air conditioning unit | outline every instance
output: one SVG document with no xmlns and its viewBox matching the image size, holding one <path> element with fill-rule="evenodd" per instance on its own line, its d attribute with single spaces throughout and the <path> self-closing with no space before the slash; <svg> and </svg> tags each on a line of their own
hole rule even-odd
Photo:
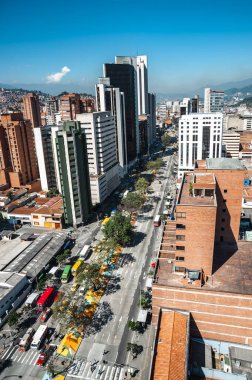
<svg viewBox="0 0 252 380">
<path fill-rule="evenodd" d="M 238 360 L 236 360 L 235 363 L 235 367 L 238 368 L 241 366 L 241 362 Z"/>
</svg>

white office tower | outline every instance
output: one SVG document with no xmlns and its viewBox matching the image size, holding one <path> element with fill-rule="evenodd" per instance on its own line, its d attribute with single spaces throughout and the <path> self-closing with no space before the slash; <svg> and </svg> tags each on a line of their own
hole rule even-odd
<svg viewBox="0 0 252 380">
<path fill-rule="evenodd" d="M 224 106 L 224 91 L 214 90 L 209 89 L 211 88 L 205 88 L 204 99 L 204 113 L 217 112 L 223 112 Z"/>
<path fill-rule="evenodd" d="M 110 112 L 96 112 L 92 113 L 77 114 L 76 118 L 81 124 L 81 128 L 84 129 L 86 137 L 88 161 L 90 180 L 91 194 L 93 206 L 94 204 L 101 203 L 118 187 L 120 182 L 119 177 L 119 167 L 117 157 L 116 127 L 114 119 Z"/>
<path fill-rule="evenodd" d="M 147 61 L 147 57 L 148 56 L 144 55 L 142 56 L 138 56 L 136 57 L 137 61 L 137 71 L 138 91 L 138 115 L 146 115 L 149 113 L 148 100 L 148 82 Z"/>
<path fill-rule="evenodd" d="M 180 116 L 184 115 L 188 115 L 190 112 L 191 107 L 190 98 L 183 98 L 183 100 L 180 104 Z"/>
<path fill-rule="evenodd" d="M 53 151 L 51 136 L 52 134 L 52 128 L 55 127 L 50 125 L 46 125 L 42 127 L 35 127 L 34 130 L 35 145 L 38 162 L 41 183 L 41 187 L 43 191 L 48 191 L 50 188 L 57 187 L 55 169 Z"/>
<path fill-rule="evenodd" d="M 110 78 L 99 78 L 96 87 L 96 104 L 98 112 L 111 111 L 111 112 L 115 119 L 116 131 L 116 138 L 117 146 L 116 150 L 117 154 L 117 159 L 119 163 L 119 174 L 122 178 L 127 172 L 127 150 L 126 129 L 125 108 L 125 104 L 124 93 L 119 91 L 121 89 L 110 86 Z"/>
<path fill-rule="evenodd" d="M 196 114 L 184 115 L 180 118 L 179 125 L 179 169 L 178 174 L 181 178 L 183 172 L 193 170 L 195 166 L 195 161 L 210 158 L 220 158 L 222 151 L 222 141 L 223 121 L 223 117 L 222 113 L 209 113 L 207 114 L 203 113 L 201 114 Z"/>
</svg>

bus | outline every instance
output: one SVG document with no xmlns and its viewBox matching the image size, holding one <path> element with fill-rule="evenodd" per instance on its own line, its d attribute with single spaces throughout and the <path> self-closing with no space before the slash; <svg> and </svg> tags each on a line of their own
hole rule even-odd
<svg viewBox="0 0 252 380">
<path fill-rule="evenodd" d="M 71 270 L 72 274 L 74 277 L 78 275 L 81 265 L 82 264 L 84 260 L 81 258 L 77 261 L 76 261 Z"/>
<path fill-rule="evenodd" d="M 48 305 L 52 299 L 53 298 L 54 288 L 52 287 L 48 287 L 40 297 L 37 302 L 36 306 L 36 310 L 41 311 L 43 311 Z"/>
<path fill-rule="evenodd" d="M 38 329 L 35 334 L 31 343 L 31 348 L 38 349 L 42 346 L 41 345 L 46 337 L 47 333 L 48 333 L 48 329 L 47 325 L 40 325 Z"/>
<path fill-rule="evenodd" d="M 19 346 L 19 351 L 24 352 L 28 349 L 31 343 L 33 336 L 35 332 L 36 331 L 32 328 L 29 328 L 21 340 L 20 339 Z"/>
<path fill-rule="evenodd" d="M 90 251 L 90 245 L 84 245 L 84 246 L 81 250 L 79 254 L 80 258 L 83 258 L 83 260 L 87 259 L 88 256 Z"/>
<path fill-rule="evenodd" d="M 40 295 L 40 294 L 35 292 L 31 294 L 30 294 L 25 303 L 25 305 L 32 307 L 34 307 L 35 306 L 38 299 Z"/>
<path fill-rule="evenodd" d="M 66 265 L 62 274 L 61 278 L 61 282 L 64 283 L 68 283 L 71 273 L 71 265 Z"/>
<path fill-rule="evenodd" d="M 159 227 L 161 223 L 161 216 L 160 215 L 156 215 L 154 219 L 154 227 Z"/>
</svg>

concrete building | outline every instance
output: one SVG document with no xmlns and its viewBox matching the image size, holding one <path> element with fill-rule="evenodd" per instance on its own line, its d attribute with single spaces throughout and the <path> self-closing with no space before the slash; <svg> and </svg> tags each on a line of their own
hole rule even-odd
<svg viewBox="0 0 252 380">
<path fill-rule="evenodd" d="M 8 114 L 1 115 L 0 132 L 0 176 L 1 184 L 7 183 L 13 187 L 21 187 L 32 182 L 37 179 L 39 176 L 37 160 L 35 149 L 33 129 L 30 120 L 24 120 L 21 113 L 14 113 Z"/>
<path fill-rule="evenodd" d="M 139 141 L 138 111 L 137 81 L 137 72 L 136 59 L 132 60 L 127 59 L 126 62 L 128 63 L 123 63 L 122 59 L 120 60 L 120 64 L 118 64 L 118 57 L 116 57 L 116 64 L 104 64 L 103 69 L 104 73 L 104 77 L 109 77 L 111 86 L 118 88 L 124 93 L 125 101 L 126 134 L 127 146 L 127 156 L 128 162 L 134 162 L 137 158 L 140 152 Z"/>
<path fill-rule="evenodd" d="M 225 156 L 229 158 L 239 158 L 240 142 L 240 134 L 234 131 L 230 130 L 226 131 L 223 131 L 223 138 L 222 142 L 223 142 Z"/>
<path fill-rule="evenodd" d="M 204 111 L 205 113 L 218 112 L 223 112 L 224 106 L 224 91 L 214 90 L 209 89 L 211 88 L 205 88 L 204 99 Z"/>
<path fill-rule="evenodd" d="M 191 114 L 182 116 L 179 121 L 179 149 L 178 154 L 179 160 L 178 161 L 179 168 L 178 175 L 181 177 L 184 171 L 194 170 L 195 161 L 208 158 L 216 158 L 221 157 L 222 151 L 222 141 L 223 117 L 221 113 L 211 113 L 207 114 Z"/>
<path fill-rule="evenodd" d="M 58 113 L 59 109 L 59 103 L 58 99 L 54 97 L 49 97 L 51 98 L 46 99 L 44 103 L 45 103 L 44 109 L 46 114 L 46 124 L 48 125 L 52 125 L 56 123 L 55 114 Z"/>
<path fill-rule="evenodd" d="M 119 163 L 119 174 L 122 178 L 127 172 L 127 149 L 126 130 L 125 107 L 125 100 L 124 93 L 119 91 L 121 89 L 110 86 L 110 78 L 99 78 L 99 82 L 96 86 L 96 103 L 98 112 L 109 111 L 114 116 L 116 127 L 117 154 L 117 159 Z"/>
<path fill-rule="evenodd" d="M 90 187 L 88 166 L 87 157 L 87 144 L 84 130 L 81 129 L 79 122 L 74 121 L 70 122 L 64 122 L 63 127 L 60 127 L 58 131 L 55 131 L 54 150 L 56 154 L 57 164 L 56 171 L 57 169 L 58 188 L 63 197 L 64 215 L 66 224 L 70 225 L 77 226 L 84 222 L 88 216 L 91 208 L 91 204 Z"/>
<path fill-rule="evenodd" d="M 81 103 L 80 96 L 81 95 L 72 93 L 73 94 L 67 94 L 60 97 L 60 106 L 61 120 L 62 122 L 71 120 L 75 120 L 77 114 L 81 113 Z"/>
<path fill-rule="evenodd" d="M 138 56 L 136 57 L 137 69 L 137 81 L 138 101 L 138 115 L 145 115 L 149 114 L 148 93 L 148 66 L 147 57 L 148 56 L 144 55 L 142 56 Z"/>
<path fill-rule="evenodd" d="M 31 287 L 31 285 L 26 275 L 13 272 L 0 271 L 0 328 L 8 317 L 8 315 L 11 311 L 16 309 L 22 303 L 29 292 Z"/>
<path fill-rule="evenodd" d="M 148 142 L 149 148 L 156 140 L 156 104 L 156 95 L 152 93 L 148 93 L 149 111 L 149 125 Z"/>
<path fill-rule="evenodd" d="M 183 98 L 183 100 L 180 104 L 180 116 L 187 115 L 190 113 L 191 109 L 191 102 L 190 98 Z"/>
<path fill-rule="evenodd" d="M 163 235 L 152 292 L 153 314 L 153 323 L 157 322 L 160 309 L 167 308 L 190 312 L 191 317 L 190 330 L 190 335 L 204 339 L 218 340 L 248 345 L 252 346 L 252 295 L 250 278 L 252 246 L 251 242 L 239 241 L 240 216 L 244 176 L 244 169 L 239 160 L 235 159 L 221 158 L 223 159 L 209 159 L 197 162 L 197 166 L 194 172 L 184 175 L 175 210 L 175 220 L 166 222 Z"/>
<path fill-rule="evenodd" d="M 139 129 L 140 147 L 140 152 L 141 156 L 146 155 L 148 152 L 149 145 L 148 144 L 149 136 L 150 132 L 149 131 L 150 127 L 149 122 L 149 116 L 145 115 L 141 115 L 143 116 L 139 116 Z"/>
<path fill-rule="evenodd" d="M 77 115 L 77 120 L 81 123 L 81 127 L 85 133 L 87 144 L 87 154 L 89 170 L 92 201 L 93 204 L 101 203 L 118 187 L 120 182 L 119 177 L 119 170 L 116 149 L 117 144 L 116 139 L 116 128 L 114 118 L 110 112 L 96 112 Z"/>
<path fill-rule="evenodd" d="M 52 145 L 52 138 L 51 134 L 52 126 L 50 125 L 46 125 L 43 127 L 38 127 L 34 128 L 34 134 L 36 151 L 38 162 L 40 178 L 41 183 L 41 187 L 43 191 L 48 191 L 49 189 L 57 187 L 54 160 Z"/>
<path fill-rule="evenodd" d="M 42 125 L 41 118 L 40 109 L 39 96 L 34 93 L 29 93 L 23 97 L 24 117 L 25 118 L 23 119 L 30 120 L 31 123 L 33 128 L 37 127 Z"/>
<path fill-rule="evenodd" d="M 191 99 L 191 113 L 198 113 L 199 111 L 199 97 L 200 96 L 196 95 Z"/>
</svg>

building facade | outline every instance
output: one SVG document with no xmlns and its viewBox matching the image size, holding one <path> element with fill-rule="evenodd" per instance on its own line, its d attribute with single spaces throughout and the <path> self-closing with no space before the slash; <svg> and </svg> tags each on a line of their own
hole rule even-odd
<svg viewBox="0 0 252 380">
<path fill-rule="evenodd" d="M 81 95 L 77 94 L 72 93 L 74 94 L 67 94 L 60 97 L 60 106 L 61 120 L 62 122 L 66 121 L 75 120 L 77 114 L 81 113 L 81 103 L 80 96 Z"/>
<path fill-rule="evenodd" d="M 240 142 L 240 134 L 236 132 L 231 130 L 226 130 L 228 131 L 223 131 L 223 141 L 224 151 L 225 157 L 232 158 L 239 158 Z"/>
<path fill-rule="evenodd" d="M 117 158 L 119 163 L 119 173 L 122 178 L 127 172 L 127 151 L 126 130 L 125 107 L 125 100 L 124 93 L 119 91 L 121 89 L 110 86 L 110 78 L 99 78 L 99 82 L 96 86 L 96 98 L 97 112 L 110 111 L 113 116 L 114 116 L 116 127 L 117 154 Z"/>
<path fill-rule="evenodd" d="M 224 92 L 222 91 L 217 90 L 213 90 L 209 88 L 205 88 L 204 97 L 204 111 L 205 113 L 218 112 L 223 112 L 224 106 Z"/>
<path fill-rule="evenodd" d="M 41 187 L 43 191 L 48 191 L 49 189 L 57 187 L 54 159 L 52 145 L 52 138 L 51 134 L 52 126 L 50 125 L 46 125 L 43 127 L 38 127 L 34 128 L 34 133 L 36 152 L 38 160 L 39 171 L 41 183 Z"/>
<path fill-rule="evenodd" d="M 81 128 L 79 122 L 74 121 L 70 122 L 64 122 L 63 127 L 59 127 L 59 131 L 55 131 L 54 150 L 56 154 L 58 174 L 57 177 L 59 182 L 58 187 L 63 199 L 64 215 L 66 224 L 70 225 L 77 226 L 84 222 L 91 210 L 91 200 L 89 176 L 87 157 L 87 146 L 85 134 Z"/>
<path fill-rule="evenodd" d="M 42 125 L 41 118 L 40 109 L 39 96 L 33 93 L 29 93 L 23 97 L 24 117 L 24 119 L 30 120 L 31 123 L 33 127 L 37 127 Z"/>
<path fill-rule="evenodd" d="M 33 128 L 30 120 L 24 120 L 21 113 L 13 113 L 11 114 L 7 114 L 1 115 L 0 132 L 0 145 L 1 143 L 0 152 L 0 162 L 1 180 L 4 183 L 8 183 L 13 187 L 21 187 L 34 181 L 39 177 L 38 167 L 34 139 Z"/>
<path fill-rule="evenodd" d="M 85 134 L 87 143 L 87 154 L 89 170 L 92 201 L 93 204 L 101 203 L 118 187 L 120 182 L 119 177 L 119 170 L 116 149 L 117 151 L 116 132 L 116 127 L 114 119 L 110 112 L 97 112 L 93 113 L 78 114 L 76 119 L 80 122 L 81 127 Z"/>
<path fill-rule="evenodd" d="M 184 171 L 193 170 L 196 160 L 199 160 L 209 158 L 221 158 L 222 149 L 223 114 L 219 113 L 210 113 L 208 114 L 191 114 L 182 116 L 179 121 L 179 149 L 178 154 L 179 176 L 181 177 Z"/>
</svg>

